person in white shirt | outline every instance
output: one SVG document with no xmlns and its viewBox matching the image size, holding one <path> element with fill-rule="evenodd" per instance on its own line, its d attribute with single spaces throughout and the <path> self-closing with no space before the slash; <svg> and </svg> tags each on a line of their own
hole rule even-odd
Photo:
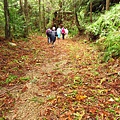
<svg viewBox="0 0 120 120">
<path fill-rule="evenodd" d="M 68 38 L 68 30 L 69 29 L 65 28 L 65 37 Z"/>
</svg>

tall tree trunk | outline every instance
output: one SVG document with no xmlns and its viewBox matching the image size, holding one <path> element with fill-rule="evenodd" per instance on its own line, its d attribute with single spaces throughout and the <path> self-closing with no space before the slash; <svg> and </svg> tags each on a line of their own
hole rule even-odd
<svg viewBox="0 0 120 120">
<path fill-rule="evenodd" d="M 40 35 L 42 31 L 41 28 L 42 30 L 41 22 L 42 24 L 41 13 L 41 0 L 39 0 L 39 23 Z"/>
<path fill-rule="evenodd" d="M 63 7 L 64 1 L 62 0 L 62 23 L 64 22 L 63 11 L 64 13 Z"/>
<path fill-rule="evenodd" d="M 59 6 L 60 8 L 57 15 L 58 19 L 58 25 L 62 25 L 63 24 L 62 20 L 62 16 L 61 12 L 62 8 L 62 2 L 63 1 L 59 0 Z"/>
<path fill-rule="evenodd" d="M 106 0 L 106 10 L 110 10 L 109 9 L 110 0 Z"/>
<path fill-rule="evenodd" d="M 24 1 L 20 0 L 20 13 L 23 14 L 23 2 Z"/>
<path fill-rule="evenodd" d="M 5 22 L 5 39 L 10 39 L 11 35 L 10 30 L 10 16 L 8 6 L 8 1 L 6 0 L 4 0 L 4 8 Z"/>
<path fill-rule="evenodd" d="M 27 37 L 28 35 L 28 1 L 26 0 L 24 0 L 24 8 L 25 20 L 25 26 L 24 33 L 24 37 Z"/>
<path fill-rule="evenodd" d="M 45 13 L 45 5 L 44 3 L 43 6 L 43 27 L 45 29 L 43 29 L 45 33 L 46 28 L 46 24 Z M 44 2 L 44 0 L 43 0 L 43 4 Z"/>
<path fill-rule="evenodd" d="M 90 21 L 92 24 L 92 2 L 90 2 Z"/>
<path fill-rule="evenodd" d="M 75 14 L 75 22 L 78 29 L 80 35 L 83 34 L 84 30 L 85 32 L 84 28 L 82 28 L 79 22 L 77 12 Z"/>
<path fill-rule="evenodd" d="M 86 31 L 84 29 L 80 24 L 78 18 L 76 6 L 77 4 L 76 0 L 74 2 L 74 13 L 75 19 L 75 23 L 78 29 L 80 35 L 84 33 L 82 32 Z"/>
</svg>

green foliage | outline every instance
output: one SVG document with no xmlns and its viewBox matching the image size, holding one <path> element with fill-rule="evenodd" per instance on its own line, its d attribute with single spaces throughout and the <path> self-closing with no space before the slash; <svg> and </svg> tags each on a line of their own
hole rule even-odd
<svg viewBox="0 0 120 120">
<path fill-rule="evenodd" d="M 94 36 L 99 35 L 100 37 L 105 36 L 106 36 L 110 33 L 108 32 L 112 32 L 117 31 L 120 25 L 120 14 L 119 9 L 120 11 L 120 6 L 119 4 L 113 7 L 112 8 L 111 10 L 106 12 L 107 13 L 103 15 L 103 13 L 101 16 L 96 22 L 92 24 L 88 27 L 87 28 L 87 32 L 90 32 L 94 34 L 92 35 L 96 35 Z"/>
<path fill-rule="evenodd" d="M 69 29 L 70 36 L 72 36 L 72 37 L 78 34 L 78 30 L 76 26 L 74 25 L 70 27 L 72 28 Z"/>
<path fill-rule="evenodd" d="M 99 36 L 100 38 L 97 43 L 98 44 L 100 49 L 104 52 L 104 61 L 108 61 L 111 57 L 119 57 L 120 55 L 120 31 L 119 33 L 120 25 L 120 14 L 119 9 L 120 11 L 120 6 L 119 4 L 114 6 L 113 6 L 110 11 L 107 11 L 104 15 L 102 14 L 100 18 L 94 23 L 92 24 L 88 27 L 87 28 L 87 32 L 93 36 Z"/>
<path fill-rule="evenodd" d="M 0 120 L 6 120 L 2 117 L 0 117 Z"/>
<path fill-rule="evenodd" d="M 20 81 L 29 81 L 31 79 L 28 77 L 22 77 L 21 76 Z"/>
<path fill-rule="evenodd" d="M 105 48 L 104 61 L 108 61 L 111 57 L 117 57 L 115 56 L 120 57 L 120 32 L 112 32 L 114 33 L 110 33 L 107 37 L 104 43 Z"/>
<path fill-rule="evenodd" d="M 12 36 L 14 36 L 16 38 L 20 37 L 18 36 L 23 36 L 24 34 L 24 27 L 25 29 L 24 22 L 24 17 L 18 13 L 19 9 L 20 8 L 11 7 L 10 10 L 10 20 L 11 30 Z"/>
<path fill-rule="evenodd" d="M 13 81 L 18 77 L 14 75 L 9 75 L 5 82 L 7 84 L 8 84 Z"/>
<path fill-rule="evenodd" d="M 4 13 L 3 9 L 4 7 L 2 2 L 0 0 L 0 35 L 2 35 L 3 34 L 5 21 L 4 17 Z"/>
</svg>

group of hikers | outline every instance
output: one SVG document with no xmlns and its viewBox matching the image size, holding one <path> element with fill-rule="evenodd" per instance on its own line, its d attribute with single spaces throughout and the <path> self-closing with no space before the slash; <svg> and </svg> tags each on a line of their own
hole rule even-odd
<svg viewBox="0 0 120 120">
<path fill-rule="evenodd" d="M 52 43 L 52 46 L 55 42 L 56 40 L 56 36 L 59 40 L 61 37 L 62 34 L 62 39 L 64 40 L 66 35 L 67 38 L 68 34 L 68 29 L 63 27 L 62 28 L 58 27 L 57 30 L 54 26 L 51 30 L 49 27 L 46 31 L 46 34 L 48 39 L 48 43 Z"/>
</svg>

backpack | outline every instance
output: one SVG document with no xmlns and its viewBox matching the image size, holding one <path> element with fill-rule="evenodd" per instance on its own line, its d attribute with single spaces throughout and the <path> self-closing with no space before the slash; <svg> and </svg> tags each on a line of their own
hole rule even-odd
<svg viewBox="0 0 120 120">
<path fill-rule="evenodd" d="M 57 34 L 57 31 L 55 31 L 55 36 L 59 36 Z"/>
<path fill-rule="evenodd" d="M 47 28 L 46 33 L 49 37 L 51 35 L 51 31 L 52 30 L 48 29 Z"/>
</svg>

